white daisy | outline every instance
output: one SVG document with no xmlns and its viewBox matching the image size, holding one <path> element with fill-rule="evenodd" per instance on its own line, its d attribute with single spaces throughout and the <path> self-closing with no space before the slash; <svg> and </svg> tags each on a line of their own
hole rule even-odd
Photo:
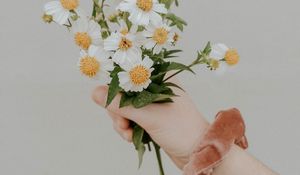
<svg viewBox="0 0 300 175">
<path fill-rule="evenodd" d="M 121 65 L 127 62 L 134 62 L 137 60 L 141 59 L 141 55 L 142 53 L 140 48 L 141 44 L 141 40 L 139 36 L 139 34 L 135 34 L 130 31 L 129 32 L 127 28 L 123 28 L 118 32 L 112 33 L 108 38 L 104 40 L 104 49 L 108 51 L 115 51 L 114 55 L 113 56 L 113 61 Z"/>
<path fill-rule="evenodd" d="M 166 24 L 160 23 L 162 24 L 155 25 L 151 25 L 146 27 L 146 29 L 143 33 L 144 37 L 148 38 L 147 39 L 144 45 L 145 48 L 150 49 L 154 48 L 154 53 L 159 53 L 165 46 L 170 45 L 174 42 L 174 32 L 171 32 L 171 28 Z"/>
<path fill-rule="evenodd" d="M 240 58 L 238 53 L 236 49 L 230 48 L 229 48 L 224 44 L 218 43 L 220 44 L 216 44 L 212 45 L 211 49 L 210 57 L 213 58 L 224 61 L 230 66 L 236 65 L 239 61 Z"/>
<path fill-rule="evenodd" d="M 121 66 L 125 71 L 123 72 L 119 72 L 118 74 L 120 85 L 127 93 L 129 91 L 134 92 L 140 92 L 147 88 L 151 82 L 150 78 L 151 74 L 154 69 L 155 68 L 150 68 L 153 66 L 153 62 L 148 56 L 143 59 L 144 60 L 141 59 L 138 61 L 134 63 L 125 64 Z"/>
<path fill-rule="evenodd" d="M 109 83 L 111 79 L 109 71 L 112 71 L 114 68 L 113 61 L 108 57 L 110 57 L 109 53 L 105 51 L 100 47 L 98 47 L 91 45 L 86 53 L 83 49 L 80 53 L 80 58 L 78 64 L 80 70 L 82 74 L 90 78 L 96 79 L 97 80 L 101 80 L 106 83 Z"/>
<path fill-rule="evenodd" d="M 54 1 L 46 3 L 44 7 L 45 14 L 53 16 L 53 21 L 61 25 L 66 24 L 66 23 L 71 15 L 72 14 L 71 10 L 72 11 L 80 13 L 78 10 L 79 2 L 79 0 L 60 0 L 58 1 Z"/>
<path fill-rule="evenodd" d="M 121 2 L 117 9 L 122 11 L 129 12 L 130 14 L 129 19 L 133 24 L 140 25 L 148 25 L 150 22 L 154 24 L 158 24 L 162 19 L 161 15 L 159 14 L 165 14 L 167 13 L 167 9 L 166 9 L 164 4 L 160 4 L 157 0 L 123 0 L 125 1 Z"/>
<path fill-rule="evenodd" d="M 86 18 L 78 18 L 73 25 L 72 30 L 74 37 L 75 43 L 82 49 L 87 50 L 92 44 L 94 45 L 98 45 L 100 44 L 102 40 L 101 35 L 101 30 L 100 25 L 93 20 L 89 20 Z"/>
</svg>

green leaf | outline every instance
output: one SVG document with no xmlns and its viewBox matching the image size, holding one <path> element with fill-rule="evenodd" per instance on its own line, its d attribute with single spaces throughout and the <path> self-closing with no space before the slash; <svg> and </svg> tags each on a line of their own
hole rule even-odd
<svg viewBox="0 0 300 175">
<path fill-rule="evenodd" d="M 166 86 L 168 86 L 175 87 L 183 91 L 185 90 L 179 86 L 175 84 L 170 82 L 167 82 L 163 84 Z"/>
<path fill-rule="evenodd" d="M 153 94 L 149 92 L 145 91 L 143 91 L 140 93 L 135 97 L 134 98 L 132 102 L 132 105 L 136 108 L 141 108 L 149 104 L 150 104 L 156 100 L 154 99 L 157 99 L 159 95 L 157 94 Z"/>
<path fill-rule="evenodd" d="M 161 3 L 165 4 L 165 6 L 167 9 L 171 9 L 170 8 L 174 0 L 160 0 L 160 4 Z"/>
<path fill-rule="evenodd" d="M 176 26 L 179 30 L 183 31 L 183 27 L 188 25 L 187 24 L 182 18 L 181 18 L 172 13 L 170 13 L 166 15 L 166 18 L 171 21 L 171 24 L 169 25 L 173 26 L 177 25 Z"/>
<path fill-rule="evenodd" d="M 163 53 L 163 59 L 171 58 L 176 57 L 178 56 L 174 56 L 174 54 L 182 52 L 182 50 L 167 50 L 169 51 L 165 50 Z"/>
<path fill-rule="evenodd" d="M 203 54 L 208 55 L 210 54 L 211 50 L 211 44 L 212 43 L 208 42 L 205 47 L 203 51 L 202 52 Z"/>
<path fill-rule="evenodd" d="M 168 86 L 167 88 L 164 84 L 160 85 L 159 85 L 155 83 L 151 83 L 148 87 L 147 90 L 152 93 L 158 94 L 163 92 L 164 91 L 168 90 Z"/>
<path fill-rule="evenodd" d="M 117 74 L 114 74 L 113 78 L 112 79 L 110 85 L 109 83 L 108 97 L 107 95 L 106 107 L 109 106 L 117 94 L 122 90 L 119 86 L 119 79 Z M 113 70 L 112 75 L 114 72 Z"/>
<path fill-rule="evenodd" d="M 186 70 L 191 72 L 195 74 L 193 70 L 189 67 L 183 64 L 174 62 L 171 62 L 167 69 L 167 71 L 176 70 Z"/>
<path fill-rule="evenodd" d="M 177 95 L 171 94 L 158 94 L 157 98 L 152 102 L 160 102 L 166 100 L 170 100 L 172 96 L 173 97 Z M 173 102 L 172 99 L 171 102 Z"/>
<path fill-rule="evenodd" d="M 133 97 L 128 96 L 127 94 L 123 93 L 121 97 L 119 108 L 120 106 L 120 108 L 128 106 L 132 104 Z"/>
<path fill-rule="evenodd" d="M 155 103 L 173 103 L 174 102 L 173 99 L 169 98 L 164 98 L 166 99 L 162 99 L 158 101 L 153 102 Z"/>
<path fill-rule="evenodd" d="M 138 167 L 140 168 L 142 164 L 143 160 L 143 156 L 145 152 L 145 147 L 143 141 L 144 133 L 145 133 L 144 129 L 139 126 L 140 125 L 135 125 L 133 129 L 133 143 L 138 153 L 139 164 Z"/>
<path fill-rule="evenodd" d="M 154 70 L 152 73 L 151 79 L 153 83 L 160 84 L 161 84 L 161 83 L 163 80 L 167 71 L 167 69 L 170 64 L 169 62 L 164 62 L 166 63 L 157 64 L 153 66 Z"/>
</svg>

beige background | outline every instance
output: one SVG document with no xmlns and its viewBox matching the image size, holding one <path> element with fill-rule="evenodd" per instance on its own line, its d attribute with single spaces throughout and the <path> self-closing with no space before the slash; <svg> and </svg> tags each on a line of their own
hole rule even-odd
<svg viewBox="0 0 300 175">
<path fill-rule="evenodd" d="M 137 161 L 133 146 L 122 141 L 112 129 L 110 120 L 102 109 L 96 106 L 90 98 L 90 93 L 97 84 L 81 77 L 77 70 L 76 63 L 79 53 L 67 31 L 55 25 L 47 25 L 41 22 L 42 7 L 46 0 L 7 1 L 1 0 L 0 11 L 0 175 L 89 175 L 104 174 L 109 175 L 122 174 L 135 175 L 139 174 L 148 175 L 158 174 L 153 154 L 147 154 L 142 171 L 136 171 Z M 188 73 L 182 74 L 180 78 L 188 92 L 192 94 L 195 102 L 206 117 L 210 120 L 219 109 L 235 106 L 239 107 L 244 114 L 247 123 L 250 146 L 249 152 L 281 174 L 297 175 L 300 171 L 299 163 L 300 151 L 299 141 L 300 135 L 299 96 L 300 84 L 300 35 L 299 8 L 300 4 L 298 0 L 283 0 L 185 0 L 176 12 L 189 22 L 179 46 L 185 50 L 181 57 L 183 63 L 188 63 L 194 58 L 197 49 L 202 48 L 207 41 L 222 42 L 239 49 L 242 59 L 240 65 L 221 77 L 199 68 L 197 77 Z M 167 175 L 180 173 L 165 156 Z M 82 5 L 88 10 L 91 2 L 82 0 Z"/>
</svg>

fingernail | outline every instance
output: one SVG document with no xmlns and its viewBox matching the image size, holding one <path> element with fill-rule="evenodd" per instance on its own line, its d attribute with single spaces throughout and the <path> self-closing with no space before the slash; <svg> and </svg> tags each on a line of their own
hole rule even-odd
<svg viewBox="0 0 300 175">
<path fill-rule="evenodd" d="M 107 88 L 103 86 L 101 87 L 99 87 L 95 89 L 92 96 L 94 101 L 98 104 L 104 107 L 106 103 L 107 93 Z"/>
</svg>

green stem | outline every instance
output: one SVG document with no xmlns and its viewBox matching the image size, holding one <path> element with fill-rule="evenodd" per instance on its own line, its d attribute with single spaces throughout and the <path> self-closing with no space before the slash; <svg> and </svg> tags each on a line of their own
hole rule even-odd
<svg viewBox="0 0 300 175">
<path fill-rule="evenodd" d="M 207 62 L 207 56 L 202 56 L 198 58 L 197 58 L 195 61 L 186 67 L 190 68 L 196 65 L 201 64 L 206 64 Z M 178 70 L 178 71 L 168 77 L 164 80 L 162 81 L 164 82 L 168 81 L 170 79 L 180 73 L 184 71 L 185 70 Z"/>
<path fill-rule="evenodd" d="M 164 80 L 162 81 L 164 82 L 168 81 L 170 79 L 180 73 L 184 71 L 185 70 L 180 70 L 171 75 L 167 78 Z M 194 62 L 188 66 L 190 68 L 198 63 Z"/>
<path fill-rule="evenodd" d="M 97 4 L 99 3 L 99 0 L 94 0 L 93 10 L 93 14 L 92 12 L 93 17 L 95 17 L 99 14 L 100 14 L 102 19 L 99 21 L 98 22 L 101 27 L 101 28 L 106 29 L 105 34 L 103 31 L 102 35 L 105 39 L 109 34 L 110 36 L 110 32 L 108 24 L 105 18 L 106 18 L 104 12 L 103 8 L 105 0 L 103 0 L 101 1 L 101 5 Z M 99 11 L 97 11 L 97 8 L 99 8 Z"/>
<path fill-rule="evenodd" d="M 164 175 L 164 171 L 162 163 L 160 150 L 160 146 L 158 145 L 153 141 L 153 142 L 155 149 L 156 154 L 159 168 L 160 174 L 160 175 Z"/>
</svg>

